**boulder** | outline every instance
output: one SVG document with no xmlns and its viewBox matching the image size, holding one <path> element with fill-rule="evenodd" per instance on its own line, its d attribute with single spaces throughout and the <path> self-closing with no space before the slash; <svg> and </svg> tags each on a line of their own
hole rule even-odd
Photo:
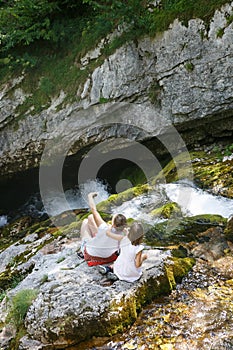
<svg viewBox="0 0 233 350">
<path fill-rule="evenodd" d="M 32 269 L 16 287 L 7 292 L 7 298 L 3 301 L 7 306 L 11 299 L 19 292 L 30 289 L 37 291 L 37 296 L 29 308 L 24 322 L 26 334 L 20 341 L 19 349 L 23 350 L 30 349 L 64 349 L 69 346 L 81 343 L 95 336 L 100 337 L 109 336 L 124 330 L 126 326 L 133 323 L 143 306 L 160 295 L 169 293 L 175 286 L 177 281 L 183 277 L 194 264 L 194 260 L 189 258 L 180 259 L 172 257 L 169 250 L 147 249 L 148 258 L 143 265 L 143 274 L 139 281 L 132 283 L 118 280 L 114 282 L 108 280 L 100 274 L 97 267 L 88 267 L 85 261 L 79 258 L 76 253 L 80 246 L 80 241 L 76 239 L 58 238 L 51 243 L 47 243 L 26 262 L 21 264 L 21 268 L 33 263 Z M 7 318 L 2 314 L 0 319 L 3 323 Z"/>
</svg>

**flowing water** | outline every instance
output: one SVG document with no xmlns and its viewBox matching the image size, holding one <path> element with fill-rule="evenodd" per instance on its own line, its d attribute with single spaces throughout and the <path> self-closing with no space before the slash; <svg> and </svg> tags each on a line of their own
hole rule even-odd
<svg viewBox="0 0 233 350">
<path fill-rule="evenodd" d="M 153 224 L 155 221 L 149 214 L 151 210 L 164 204 L 169 201 L 176 202 L 181 208 L 183 215 L 191 216 L 201 214 L 217 214 L 227 218 L 233 214 L 233 200 L 221 196 L 217 196 L 197 188 L 193 183 L 187 180 L 184 180 L 177 183 L 165 184 L 153 189 L 150 194 L 142 195 L 124 203 L 120 206 L 116 208 L 113 208 L 113 213 L 120 212 L 124 213 L 127 217 L 131 217 L 138 220 L 146 221 Z"/>
<path fill-rule="evenodd" d="M 36 193 L 30 196 L 26 202 L 15 210 L 4 215 L 0 215 L 0 227 L 4 226 L 9 222 L 14 220 L 19 217 L 26 216 L 30 216 L 35 218 L 39 218 L 48 212 L 50 216 L 55 216 L 67 210 L 80 209 L 84 208 L 88 208 L 87 196 L 89 192 L 98 192 L 98 197 L 94 200 L 98 203 L 108 198 L 109 196 L 106 185 L 99 181 L 87 181 L 86 183 L 81 185 L 80 188 L 72 188 L 67 190 L 63 193 L 52 191 L 47 195 L 46 199 L 46 203 L 43 203 L 40 194 Z"/>
<path fill-rule="evenodd" d="M 169 296 L 155 301 L 142 311 L 134 325 L 122 335 L 113 337 L 100 346 L 96 345 L 91 345 L 87 349 L 117 350 L 120 349 L 138 349 L 145 350 L 150 349 L 173 350 L 229 350 L 233 348 L 233 280 L 227 280 L 207 264 L 202 261 L 197 263 L 192 271 L 185 277 L 180 285 Z"/>
<path fill-rule="evenodd" d="M 233 214 L 233 200 L 223 197 L 213 195 L 194 186 L 192 182 L 186 181 L 182 181 L 178 183 L 164 184 L 155 188 L 147 194 L 142 195 L 125 202 L 120 206 L 112 208 L 112 213 L 123 213 L 126 217 L 144 221 L 153 224 L 156 220 L 150 216 L 150 211 L 170 201 L 176 202 L 181 208 L 183 215 L 214 214 L 219 214 L 226 218 Z M 68 189 L 65 193 L 53 192 L 49 193 L 46 199 L 46 203 L 43 203 L 38 192 L 28 198 L 29 199 L 12 214 L 8 215 L 0 215 L 0 227 L 6 225 L 10 217 L 12 219 L 22 216 L 40 217 L 47 212 L 49 215 L 54 216 L 68 210 L 84 208 L 88 208 L 87 196 L 89 192 L 98 192 L 98 196 L 95 198 L 96 204 L 108 198 L 110 194 L 106 185 L 99 181 L 89 181 L 77 188 Z"/>
<path fill-rule="evenodd" d="M 184 214 L 192 215 L 207 214 L 217 214 L 227 218 L 233 213 L 233 200 L 223 197 L 214 195 L 198 188 L 192 183 L 186 180 L 178 183 L 172 183 L 164 185 L 163 186 L 169 199 L 179 204 Z"/>
</svg>

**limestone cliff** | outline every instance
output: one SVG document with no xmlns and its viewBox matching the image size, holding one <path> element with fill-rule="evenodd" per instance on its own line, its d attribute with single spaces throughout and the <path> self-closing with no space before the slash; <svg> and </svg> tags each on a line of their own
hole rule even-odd
<svg viewBox="0 0 233 350">
<path fill-rule="evenodd" d="M 136 140 L 143 140 L 165 134 L 169 126 L 174 125 L 182 135 L 186 144 L 193 144 L 207 138 L 232 135 L 233 123 L 231 118 L 233 105 L 233 46 L 232 42 L 233 26 L 227 19 L 233 13 L 233 3 L 229 3 L 215 14 L 208 28 L 202 20 L 196 19 L 190 20 L 187 27 L 176 20 L 166 32 L 158 34 L 155 38 L 146 37 L 135 42 L 129 42 L 103 61 L 101 65 L 91 72 L 85 82 L 74 93 L 78 98 L 78 102 L 68 104 L 60 110 L 55 109 L 65 99 L 65 94 L 62 90 L 59 96 L 54 100 L 49 108 L 45 109 L 39 114 L 32 114 L 32 110 L 28 110 L 24 115 L 17 115 L 16 108 L 26 99 L 26 93 L 22 89 L 24 74 L 1 87 L 0 104 L 0 142 L 1 174 L 7 174 L 37 166 L 45 144 L 48 140 L 56 138 L 63 145 L 69 141 L 67 153 L 73 154 L 85 146 L 113 137 L 121 136 Z M 101 55 L 101 49 L 89 53 L 78 63 L 81 69 L 87 69 L 91 61 Z"/>
</svg>

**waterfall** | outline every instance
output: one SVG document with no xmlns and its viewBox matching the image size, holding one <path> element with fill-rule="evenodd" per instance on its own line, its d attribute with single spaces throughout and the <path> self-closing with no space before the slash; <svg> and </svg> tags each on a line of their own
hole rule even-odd
<svg viewBox="0 0 233 350">
<path fill-rule="evenodd" d="M 7 215 L 1 215 L 0 218 L 0 227 L 1 227 L 5 226 L 8 222 L 8 220 Z"/>
</svg>

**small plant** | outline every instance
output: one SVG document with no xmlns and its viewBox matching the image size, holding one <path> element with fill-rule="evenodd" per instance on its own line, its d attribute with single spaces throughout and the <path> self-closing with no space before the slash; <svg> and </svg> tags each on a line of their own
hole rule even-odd
<svg viewBox="0 0 233 350">
<path fill-rule="evenodd" d="M 101 104 L 109 102 L 109 99 L 102 97 L 100 97 L 99 102 Z"/>
<path fill-rule="evenodd" d="M 16 257 L 12 257 L 9 262 L 7 266 L 10 268 L 12 268 L 10 267 L 14 268 L 17 262 L 16 259 Z"/>
<path fill-rule="evenodd" d="M 225 156 L 230 156 L 233 152 L 233 144 L 229 145 L 225 148 L 224 153 Z"/>
<path fill-rule="evenodd" d="M 215 155 L 218 159 L 219 160 L 221 161 L 223 157 L 222 153 L 222 149 L 217 145 L 215 145 L 212 150 L 215 154 Z"/>
<path fill-rule="evenodd" d="M 39 87 L 42 92 L 46 95 L 48 96 L 52 94 L 53 94 L 54 89 L 54 85 L 48 77 L 42 77 L 40 81 L 40 83 Z"/>
<path fill-rule="evenodd" d="M 222 38 L 224 34 L 224 28 L 220 28 L 217 30 L 216 37 L 218 38 Z"/>
<path fill-rule="evenodd" d="M 227 25 L 230 25 L 233 21 L 233 15 L 228 15 L 230 16 L 226 17 Z"/>
<path fill-rule="evenodd" d="M 26 289 L 18 292 L 12 299 L 9 313 L 8 313 L 6 321 L 8 323 L 13 323 L 16 328 L 19 329 L 22 325 L 28 309 L 32 303 L 32 302 L 36 297 L 38 292 L 34 290 L 30 289 Z"/>
<path fill-rule="evenodd" d="M 42 284 L 48 281 L 48 275 L 46 274 L 44 274 L 41 279 L 40 281 L 41 283 Z"/>
<path fill-rule="evenodd" d="M 59 263 L 65 260 L 65 257 L 60 257 L 57 261 L 57 263 Z"/>
<path fill-rule="evenodd" d="M 156 81 L 156 82 L 153 83 L 150 87 L 148 91 L 148 95 L 150 100 L 152 104 L 156 105 L 160 105 L 161 101 L 161 95 L 160 97 L 161 92 L 161 88 L 159 84 L 160 83 Z"/>
<path fill-rule="evenodd" d="M 7 295 L 5 291 L 1 291 L 0 294 L 0 302 L 2 302 L 2 301 L 5 297 Z"/>
<path fill-rule="evenodd" d="M 192 62 L 189 62 L 185 64 L 185 67 L 188 72 L 192 72 L 194 70 L 194 66 Z"/>
<path fill-rule="evenodd" d="M 207 31 L 203 29 L 202 28 L 199 32 L 202 40 L 207 39 L 208 38 Z"/>
</svg>

